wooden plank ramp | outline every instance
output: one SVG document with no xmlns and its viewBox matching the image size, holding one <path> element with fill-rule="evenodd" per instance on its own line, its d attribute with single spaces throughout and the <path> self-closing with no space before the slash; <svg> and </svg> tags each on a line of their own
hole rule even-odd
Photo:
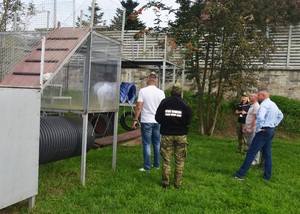
<svg viewBox="0 0 300 214">
<path fill-rule="evenodd" d="M 136 129 L 136 130 L 126 132 L 118 135 L 117 138 L 117 143 L 121 143 L 136 139 L 139 141 L 141 141 L 141 133 L 140 129 Z M 93 148 L 96 149 L 102 147 L 108 146 L 113 144 L 113 136 L 106 136 L 108 137 L 104 137 L 95 139 L 94 146 Z"/>
</svg>

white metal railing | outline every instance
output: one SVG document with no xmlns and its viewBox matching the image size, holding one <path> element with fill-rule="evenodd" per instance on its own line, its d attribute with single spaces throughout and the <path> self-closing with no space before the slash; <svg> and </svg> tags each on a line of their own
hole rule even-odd
<svg viewBox="0 0 300 214">
<path fill-rule="evenodd" d="M 283 27 L 275 34 L 270 32 L 270 36 L 274 37 L 274 39 L 277 49 L 271 56 L 271 61 L 266 64 L 267 68 L 282 69 L 300 69 L 300 25 L 296 25 L 298 26 Z M 134 35 L 140 31 L 125 31 L 124 35 L 123 46 L 123 52 L 122 54 L 123 58 L 134 60 L 141 59 L 162 59 L 164 52 L 163 47 L 158 43 L 164 39 L 164 34 L 160 34 L 156 37 L 157 36 L 145 35 L 139 39 L 134 39 Z M 176 62 L 182 58 L 180 52 L 180 48 L 172 49 L 169 45 L 167 48 L 167 60 L 174 62 Z M 257 63 L 263 65 L 261 62 L 255 62 Z M 112 34 L 114 32 L 107 32 Z M 114 37 L 111 34 L 110 37 Z"/>
</svg>

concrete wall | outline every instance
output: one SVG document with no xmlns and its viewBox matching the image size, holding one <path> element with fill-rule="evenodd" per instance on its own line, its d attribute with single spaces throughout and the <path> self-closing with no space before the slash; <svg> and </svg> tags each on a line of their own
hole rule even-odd
<svg viewBox="0 0 300 214">
<path fill-rule="evenodd" d="M 300 70 L 266 70 L 268 71 L 260 72 L 259 77 L 260 85 L 269 89 L 271 93 L 271 95 L 277 95 L 286 97 L 294 99 L 300 100 Z"/>
<path fill-rule="evenodd" d="M 259 87 L 267 87 L 270 91 L 272 95 L 277 95 L 286 97 L 294 99 L 300 100 L 300 70 L 281 70 L 268 70 L 258 73 Z M 145 86 L 145 82 L 143 77 L 146 77 L 149 72 L 144 69 L 142 71 L 138 69 L 122 69 L 121 76 L 121 81 L 128 82 L 132 82 L 136 85 L 137 89 L 137 93 L 140 88 Z M 190 89 L 194 90 L 193 84 L 196 84 L 191 81 L 185 80 L 185 85 L 184 89 L 186 90 Z"/>
</svg>

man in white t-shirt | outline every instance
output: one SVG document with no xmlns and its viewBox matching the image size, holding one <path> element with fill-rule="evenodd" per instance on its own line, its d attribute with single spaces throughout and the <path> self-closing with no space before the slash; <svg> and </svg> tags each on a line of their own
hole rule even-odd
<svg viewBox="0 0 300 214">
<path fill-rule="evenodd" d="M 135 115 L 133 124 L 133 128 L 137 127 L 138 121 L 139 116 L 141 115 L 141 122 L 140 120 L 143 147 L 143 151 L 144 163 L 143 167 L 138 170 L 143 171 L 149 171 L 152 165 L 151 162 L 151 144 L 153 145 L 154 159 L 153 163 L 153 167 L 159 169 L 160 165 L 160 125 L 156 122 L 155 117 L 156 111 L 161 101 L 165 98 L 165 94 L 163 91 L 156 87 L 157 83 L 157 75 L 152 71 L 148 77 L 146 84 L 148 86 L 140 89 L 136 106 L 135 111 Z"/>
<path fill-rule="evenodd" d="M 247 141 L 249 148 L 255 135 L 256 121 L 256 116 L 259 109 L 258 96 L 258 94 L 256 93 L 252 93 L 249 98 L 251 104 L 249 110 L 248 110 L 245 122 L 245 126 L 243 130 L 246 133 Z M 260 153 L 261 152 L 258 152 L 255 157 L 252 163 L 252 165 L 256 165 L 259 163 Z"/>
</svg>

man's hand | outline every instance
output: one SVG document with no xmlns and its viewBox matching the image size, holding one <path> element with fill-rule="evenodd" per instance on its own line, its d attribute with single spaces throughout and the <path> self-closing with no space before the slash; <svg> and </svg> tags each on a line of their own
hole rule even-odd
<svg viewBox="0 0 300 214">
<path fill-rule="evenodd" d="M 251 129 L 247 129 L 246 132 L 248 134 L 249 134 L 253 132 L 253 129 L 249 128 Z"/>
<path fill-rule="evenodd" d="M 130 128 L 133 129 L 137 129 L 139 125 L 139 121 L 138 120 L 134 120 L 133 123 L 132 127 Z"/>
</svg>

